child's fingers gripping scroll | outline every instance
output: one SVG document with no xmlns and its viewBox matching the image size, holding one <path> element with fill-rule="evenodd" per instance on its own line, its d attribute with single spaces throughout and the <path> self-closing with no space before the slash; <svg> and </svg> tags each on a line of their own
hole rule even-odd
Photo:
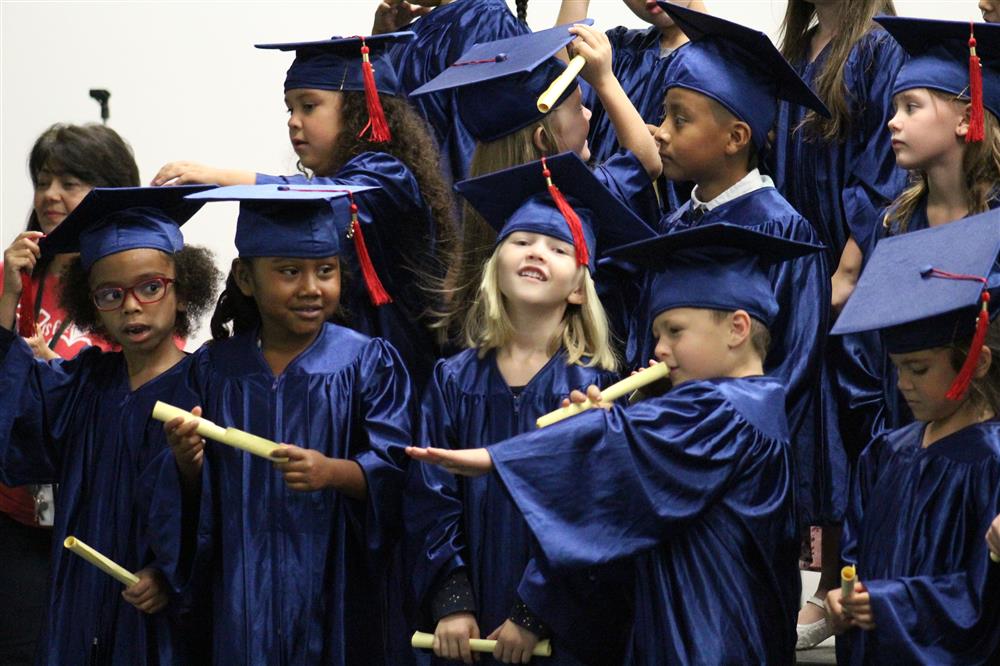
<svg viewBox="0 0 1000 666">
<path fill-rule="evenodd" d="M 439 620 L 435 629 L 433 649 L 436 656 L 447 659 L 460 660 L 464 663 L 470 664 L 478 660 L 478 656 L 471 651 L 470 640 L 480 638 L 480 631 L 474 614 L 469 612 L 459 612 L 444 617 Z"/>
<path fill-rule="evenodd" d="M 461 450 L 454 450 L 429 447 L 425 448 L 417 447 L 407 447 L 406 452 L 410 457 L 421 462 L 439 465 L 455 475 L 474 477 L 488 473 L 494 469 L 492 459 L 486 448 Z"/>
<path fill-rule="evenodd" d="M 993 521 L 986 535 L 986 540 L 989 548 L 991 560 L 996 563 L 1000 563 L 1000 514 Z"/>
<path fill-rule="evenodd" d="M 535 646 L 540 640 L 538 635 L 508 619 L 488 636 L 488 639 L 497 641 L 493 654 L 495 658 L 503 663 L 529 663 Z"/>
<path fill-rule="evenodd" d="M 128 602 L 144 613 L 151 614 L 160 612 L 168 603 L 167 587 L 160 573 L 156 569 L 146 568 L 135 573 L 140 581 L 122 591 L 122 597 Z"/>
<path fill-rule="evenodd" d="M 317 451 L 285 444 L 272 453 L 273 458 L 288 458 L 283 462 L 274 462 L 275 468 L 282 472 L 285 482 L 291 490 L 303 492 L 313 491 L 334 486 L 336 474 L 334 460 Z"/>
<path fill-rule="evenodd" d="M 165 434 L 179 470 L 183 478 L 189 481 L 198 477 L 201 472 L 204 456 L 205 441 L 197 432 L 198 423 L 194 420 L 184 420 L 181 416 L 164 423 Z M 199 405 L 190 410 L 193 415 L 202 416 L 202 410 Z"/>
</svg>

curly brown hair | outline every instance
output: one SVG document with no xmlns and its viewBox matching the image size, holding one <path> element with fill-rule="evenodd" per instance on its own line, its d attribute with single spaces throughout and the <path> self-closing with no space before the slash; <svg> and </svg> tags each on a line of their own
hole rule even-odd
<svg viewBox="0 0 1000 666">
<path fill-rule="evenodd" d="M 195 246 L 186 246 L 176 253 L 170 256 L 175 266 L 175 288 L 178 301 L 183 301 L 186 307 L 176 312 L 174 334 L 185 339 L 197 330 L 199 320 L 214 304 L 218 286 L 222 279 L 222 272 L 216 267 L 213 253 L 206 248 Z M 60 289 L 60 304 L 74 324 L 83 331 L 91 332 L 112 343 L 117 343 L 103 327 L 98 311 L 94 304 L 89 283 L 89 275 L 77 257 L 68 264 L 63 274 Z"/>
</svg>

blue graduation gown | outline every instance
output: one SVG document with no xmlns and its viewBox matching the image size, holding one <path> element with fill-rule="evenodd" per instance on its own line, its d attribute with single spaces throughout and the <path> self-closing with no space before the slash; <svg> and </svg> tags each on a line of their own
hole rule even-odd
<svg viewBox="0 0 1000 666">
<path fill-rule="evenodd" d="M 472 479 L 459 479 L 435 465 L 414 465 L 405 507 L 412 592 L 420 616 L 428 618 L 431 599 L 446 578 L 464 569 L 472 586 L 480 631 L 483 637 L 501 625 L 509 616 L 517 597 L 553 629 L 569 624 L 568 620 L 591 609 L 566 607 L 565 598 L 548 580 L 543 566 L 532 560 L 537 550 L 527 525 L 494 474 Z M 515 398 L 498 368 L 493 350 L 480 360 L 473 348 L 438 363 L 423 401 L 421 445 L 445 448 L 479 448 L 534 429 L 536 418 L 557 408 L 571 390 L 614 383 L 615 373 L 567 364 L 565 350 L 556 353 Z M 576 664 L 556 634 L 552 659 L 537 659 L 537 663 Z M 580 637 L 572 634 L 564 637 L 569 645 Z M 433 624 L 424 619 L 425 629 L 433 632 Z"/>
<path fill-rule="evenodd" d="M 346 257 L 352 278 L 340 298 L 350 317 L 347 325 L 367 336 L 385 338 L 399 352 L 418 392 L 429 377 L 438 353 L 433 337 L 420 318 L 429 304 L 428 295 L 419 287 L 413 268 L 432 275 L 437 270 L 435 256 L 422 256 L 417 250 L 427 247 L 432 255 L 437 232 L 434 219 L 422 196 L 415 176 L 401 161 L 389 154 L 370 152 L 353 157 L 332 177 L 315 177 L 309 182 L 303 175 L 281 176 L 257 175 L 256 184 L 281 183 L 305 183 L 337 185 L 374 186 L 381 188 L 356 195 L 365 241 L 377 274 L 394 302 L 378 307 L 372 305 L 358 264 L 353 242 L 346 237 L 351 219 L 341 214 L 336 221 L 340 235 L 342 255 Z"/>
<path fill-rule="evenodd" d="M 133 391 L 130 386 L 123 354 L 89 347 L 72 360 L 37 361 L 24 341 L 0 327 L 0 461 L 0 482 L 6 484 L 57 483 L 51 578 L 47 620 L 39 645 L 38 664 L 171 664 L 186 661 L 176 624 L 177 598 L 172 598 L 167 609 L 154 615 L 144 614 L 121 598 L 122 584 L 62 547 L 66 536 L 75 536 L 131 571 L 159 566 L 155 549 L 147 538 L 149 486 L 155 482 L 153 461 L 166 447 L 161 424 L 150 417 L 155 400 L 164 400 L 188 408 L 194 406 L 185 381 L 189 358 Z"/>
<path fill-rule="evenodd" d="M 838 664 L 945 664 L 996 664 L 1000 659 L 1000 565 L 990 562 L 984 535 L 992 519 L 1000 512 L 1000 421 L 995 419 L 963 429 L 923 449 L 921 445 L 925 424 L 917 422 L 881 436 L 862 454 L 857 467 L 842 549 L 844 561 L 857 563 L 860 578 L 870 593 L 875 630 L 853 629 L 838 640 Z"/>
<path fill-rule="evenodd" d="M 795 526 L 792 463 L 780 381 L 759 377 L 685 382 L 664 395 L 627 407 L 615 406 L 609 411 L 595 410 L 488 448 L 500 480 L 531 528 L 552 570 L 573 570 L 628 558 L 635 566 L 635 620 L 627 664 L 652 665 L 694 663 L 785 664 L 794 662 L 794 620 L 801 586 L 797 566 L 797 535 Z"/>
<path fill-rule="evenodd" d="M 417 33 L 414 40 L 394 46 L 388 53 L 394 66 L 402 89 L 407 94 L 439 75 L 475 44 L 518 36 L 530 32 L 529 28 L 515 17 L 504 0 L 458 0 L 438 8 L 404 28 Z M 457 182 L 469 177 L 469 166 L 476 147 L 476 141 L 469 133 L 458 116 L 455 90 L 448 90 L 412 98 L 408 100 L 427 120 L 439 145 L 442 158 L 442 167 L 450 181 Z"/>
<path fill-rule="evenodd" d="M 828 252 L 830 272 L 835 270 L 849 235 L 853 235 L 859 246 L 864 249 L 881 222 L 882 211 L 906 186 L 907 173 L 896 165 L 887 123 L 894 113 L 891 92 L 895 76 L 906 60 L 906 54 L 885 30 L 876 27 L 861 38 L 850 51 L 843 68 L 852 124 L 843 142 L 833 143 L 810 139 L 805 131 L 795 131 L 807 113 L 803 107 L 787 102 L 780 103 L 773 156 L 773 176 L 777 187 L 787 199 L 816 229 Z M 829 45 L 814 61 L 792 63 L 800 75 L 814 90 L 816 80 L 830 51 Z"/>
<path fill-rule="evenodd" d="M 383 663 L 387 648 L 385 571 L 398 530 L 400 497 L 405 471 L 404 446 L 410 443 L 414 405 L 409 380 L 397 354 L 388 343 L 327 323 L 313 344 L 294 359 L 280 376 L 274 377 L 257 345 L 257 334 L 246 334 L 208 345 L 197 352 L 192 368 L 207 419 L 270 439 L 315 449 L 330 457 L 352 460 L 362 467 L 367 483 L 367 501 L 357 501 L 330 489 L 304 493 L 291 491 L 269 461 L 211 441 L 206 448 L 194 580 L 209 580 L 212 587 L 213 646 L 215 663 L 266 664 L 338 664 Z"/>
<path fill-rule="evenodd" d="M 819 252 L 776 265 L 770 269 L 770 278 L 779 307 L 779 314 L 770 327 L 772 343 L 765 362 L 765 371 L 785 385 L 787 414 L 796 466 L 796 503 L 801 526 L 841 521 L 846 504 L 847 482 L 846 460 L 836 424 L 832 383 L 823 362 L 830 300 L 830 287 L 825 254 Z M 695 221 L 690 212 L 691 201 L 661 223 L 660 231 L 665 233 L 722 221 L 749 227 L 771 235 L 809 243 L 819 243 L 815 230 L 773 187 L 764 187 L 718 206 Z M 648 302 L 645 296 L 634 315 L 626 357 L 632 367 L 644 367 L 656 346 L 648 319 Z"/>
</svg>

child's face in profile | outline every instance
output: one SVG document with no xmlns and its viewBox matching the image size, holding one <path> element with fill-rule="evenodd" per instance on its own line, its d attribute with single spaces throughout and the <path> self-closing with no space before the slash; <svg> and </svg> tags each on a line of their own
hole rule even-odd
<svg viewBox="0 0 1000 666">
<path fill-rule="evenodd" d="M 291 341 L 311 340 L 318 334 L 324 323 L 334 315 L 338 307 L 341 287 L 341 276 L 338 256 L 321 258 L 262 257 L 240 262 L 234 269 L 237 283 L 244 294 L 255 299 L 262 321 L 262 337 L 274 341 Z"/>
<path fill-rule="evenodd" d="M 314 89 L 291 89 L 285 95 L 285 102 L 289 115 L 287 124 L 291 143 L 302 165 L 320 175 L 329 175 L 331 170 L 331 161 L 334 146 L 343 126 L 341 111 L 343 99 L 342 93 L 338 92 Z"/>
<path fill-rule="evenodd" d="M 995 0 L 980 0 L 978 6 L 982 14 L 984 21 L 991 23 L 995 23 L 1000 22 L 1000 4 Z"/>
<path fill-rule="evenodd" d="M 654 351 L 656 359 L 665 363 L 670 370 L 671 381 L 675 386 L 686 381 L 707 379 L 729 375 L 730 317 L 716 317 L 714 311 L 700 308 L 675 308 L 661 313 L 653 320 L 653 333 L 658 341 Z"/>
<path fill-rule="evenodd" d="M 654 135 L 662 162 L 664 176 L 671 180 L 691 181 L 698 183 L 708 177 L 713 177 L 717 174 L 724 159 L 729 136 L 726 127 L 720 122 L 719 113 L 712 106 L 713 102 L 704 95 L 687 89 L 674 87 L 667 92 L 664 105 L 664 120 Z"/>
<path fill-rule="evenodd" d="M 892 137 L 892 145 L 898 167 L 905 169 L 925 169 L 935 166 L 945 160 L 960 159 L 964 149 L 964 133 L 967 128 L 965 120 L 966 102 L 942 99 L 925 88 L 915 88 L 900 92 L 893 99 L 895 113 L 887 125 Z"/>
<path fill-rule="evenodd" d="M 590 125 L 591 111 L 583 104 L 581 88 L 577 86 L 576 90 L 567 97 L 551 114 L 553 129 L 556 133 L 560 150 L 567 150 L 575 152 L 584 162 L 589 161 L 591 155 L 588 140 Z"/>
<path fill-rule="evenodd" d="M 523 231 L 515 231 L 503 241 L 497 251 L 499 289 L 509 303 L 525 306 L 556 307 L 564 306 L 568 303 L 583 303 L 582 271 L 586 269 L 578 266 L 573 245 L 551 236 Z"/>
<path fill-rule="evenodd" d="M 674 25 L 673 19 L 665 12 L 660 8 L 655 0 L 623 0 L 627 7 L 638 17 L 642 20 L 658 28 L 662 29 Z M 675 4 L 684 7 L 689 7 L 691 4 L 690 0 L 683 0 L 675 1 L 671 0 L 671 4 Z"/>
<path fill-rule="evenodd" d="M 903 354 L 890 354 L 891 359 L 897 370 L 898 376 L 897 385 L 916 419 L 925 422 L 937 421 L 951 416 L 961 407 L 964 401 L 954 401 L 944 397 L 958 373 L 951 364 L 951 349 L 940 347 Z"/>
<path fill-rule="evenodd" d="M 176 277 L 174 261 L 166 254 L 156 249 L 139 248 L 113 254 L 95 261 L 89 273 L 88 280 L 93 298 L 101 303 L 98 313 L 102 326 L 110 338 L 120 345 L 125 353 L 153 354 L 165 345 L 172 345 L 177 311 L 185 306 L 177 300 L 175 284 L 157 279 L 164 278 L 172 280 Z"/>
</svg>

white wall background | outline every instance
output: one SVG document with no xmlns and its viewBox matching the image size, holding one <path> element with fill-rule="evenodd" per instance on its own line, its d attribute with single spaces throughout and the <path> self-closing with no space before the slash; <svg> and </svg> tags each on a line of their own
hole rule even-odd
<svg viewBox="0 0 1000 666">
<path fill-rule="evenodd" d="M 57 2 L 0 0 L 0 244 L 5 248 L 24 227 L 33 196 L 27 170 L 27 156 L 37 136 L 54 122 L 100 122 L 98 104 L 87 95 L 91 87 L 111 90 L 109 124 L 132 144 L 143 181 L 148 182 L 164 162 L 181 159 L 274 173 L 293 173 L 295 157 L 287 141 L 282 85 L 291 55 L 252 49 L 252 43 L 319 39 L 335 35 L 368 34 L 377 0 L 328 0 L 324 2 Z M 185 228 L 186 241 L 211 247 L 225 266 L 231 258 L 236 204 L 208 204 Z M 785 7 L 785 0 L 706 0 L 710 12 L 776 35 Z M 895 0 L 899 14 L 961 20 L 981 19 L 974 0 Z M 599 28 L 643 25 L 619 0 L 592 0 L 590 13 Z M 528 20 L 535 30 L 553 25 L 560 0 L 531 0 Z"/>
</svg>

